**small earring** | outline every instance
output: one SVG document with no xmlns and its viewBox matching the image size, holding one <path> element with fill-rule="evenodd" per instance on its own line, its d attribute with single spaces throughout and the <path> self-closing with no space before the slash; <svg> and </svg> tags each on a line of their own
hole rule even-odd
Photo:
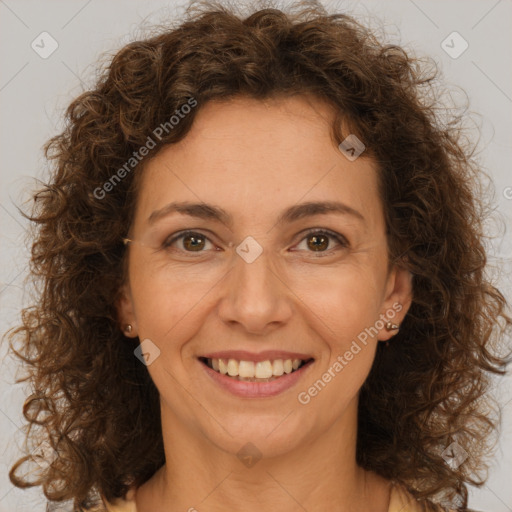
<svg viewBox="0 0 512 512">
<path fill-rule="evenodd" d="M 399 330 L 400 327 L 399 324 L 395 324 L 389 321 L 388 321 L 386 325 L 386 329 L 389 331 L 395 330 Z"/>
<path fill-rule="evenodd" d="M 399 329 L 399 324 L 395 324 L 389 321 L 386 324 L 386 330 L 390 331 L 394 330 L 398 331 Z M 389 348 L 389 342 L 387 339 L 385 342 L 385 347 L 388 348 Z"/>
<path fill-rule="evenodd" d="M 126 334 L 130 334 L 132 330 L 132 325 L 128 324 L 127 324 L 124 329 L 124 333 Z"/>
</svg>

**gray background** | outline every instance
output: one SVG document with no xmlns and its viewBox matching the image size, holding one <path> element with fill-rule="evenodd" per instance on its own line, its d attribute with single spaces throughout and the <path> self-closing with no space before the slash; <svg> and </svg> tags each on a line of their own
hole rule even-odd
<svg viewBox="0 0 512 512">
<path fill-rule="evenodd" d="M 0 204 L 0 335 L 16 323 L 22 305 L 30 302 L 29 288 L 22 283 L 27 271 L 28 252 L 24 240 L 27 224 L 15 207 L 26 203 L 36 176 L 44 180 L 46 165 L 41 148 L 46 140 L 60 131 L 62 113 L 71 99 L 93 83 L 93 67 L 103 52 L 112 52 L 140 35 L 139 25 L 160 21 L 184 2 L 126 0 L 108 3 L 97 0 L 37 1 L 0 0 L 0 48 L 2 65 L 0 71 L 0 125 L 1 169 Z M 512 175 L 510 171 L 512 122 L 512 72 L 509 53 L 512 46 L 512 2 L 507 0 L 453 1 L 414 0 L 329 2 L 323 1 L 327 8 L 354 14 L 361 20 L 375 27 L 381 19 L 389 41 L 398 42 L 419 55 L 430 55 L 438 62 L 448 84 L 461 86 L 469 96 L 471 109 L 481 130 L 479 158 L 492 177 L 495 188 L 495 206 L 501 220 L 488 226 L 489 233 L 497 238 L 489 242 L 490 261 L 493 265 L 493 274 L 510 300 L 512 296 L 511 273 Z M 28 391 L 21 385 L 15 385 L 16 363 L 6 356 L 6 342 L 0 345 L 0 512 L 45 510 L 44 499 L 39 489 L 22 491 L 13 487 L 8 480 L 7 470 L 18 456 L 18 449 L 23 443 L 21 406 Z M 487 484 L 481 489 L 470 488 L 470 507 L 491 512 L 512 511 L 512 385 L 512 378 L 509 374 L 494 390 L 503 408 L 503 421 L 500 439 Z M 45 60 L 31 48 L 31 43 L 45 30 L 58 42 L 58 49 Z M 440 44 L 455 30 L 468 42 L 468 49 L 456 59 L 447 54 Z M 463 40 L 448 38 L 452 54 L 462 48 Z M 45 49 L 51 48 L 47 39 Z"/>
</svg>

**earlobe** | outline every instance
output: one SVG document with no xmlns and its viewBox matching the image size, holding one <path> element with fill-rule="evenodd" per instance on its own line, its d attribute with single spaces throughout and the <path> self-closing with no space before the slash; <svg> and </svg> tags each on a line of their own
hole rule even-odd
<svg viewBox="0 0 512 512">
<path fill-rule="evenodd" d="M 119 326 L 124 335 L 128 337 L 136 337 L 136 321 L 134 311 L 133 303 L 128 285 L 124 284 L 120 289 L 118 298 L 116 302 L 116 307 Z"/>
<path fill-rule="evenodd" d="M 389 282 L 389 286 L 381 315 L 381 317 L 384 321 L 384 326 L 379 332 L 378 339 L 381 341 L 387 341 L 399 332 L 400 326 L 408 311 L 412 302 L 412 295 L 413 291 L 412 286 L 412 276 L 411 272 L 404 268 L 396 266 L 392 271 Z"/>
</svg>

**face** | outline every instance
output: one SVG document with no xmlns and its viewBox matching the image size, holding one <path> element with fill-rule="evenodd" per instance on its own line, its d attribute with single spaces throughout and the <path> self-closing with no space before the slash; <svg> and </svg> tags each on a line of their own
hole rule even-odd
<svg viewBox="0 0 512 512">
<path fill-rule="evenodd" d="M 356 407 L 358 393 L 372 366 L 377 343 L 394 335 L 383 326 L 388 318 L 398 324 L 404 317 L 410 302 L 411 282 L 409 273 L 389 265 L 383 210 L 377 187 L 377 167 L 365 154 L 350 162 L 330 140 L 331 107 L 313 98 L 297 97 L 263 102 L 242 97 L 228 102 L 209 102 L 201 108 L 188 135 L 178 143 L 165 148 L 144 168 L 134 221 L 130 231 L 128 277 L 119 306 L 120 321 L 134 326 L 133 335 L 144 341 L 150 375 L 158 388 L 165 417 L 173 419 L 169 424 L 191 433 L 205 443 L 235 454 L 249 439 L 264 453 L 280 454 L 315 440 Z M 236 372 L 257 377 L 241 382 Z M 302 366 L 288 374 L 290 367 L 297 358 Z"/>
</svg>

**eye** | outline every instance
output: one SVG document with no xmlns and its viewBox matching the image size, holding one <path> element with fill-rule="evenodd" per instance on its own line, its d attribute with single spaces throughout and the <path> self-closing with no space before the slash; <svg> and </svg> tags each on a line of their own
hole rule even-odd
<svg viewBox="0 0 512 512">
<path fill-rule="evenodd" d="M 335 240 L 341 248 L 347 248 L 349 244 L 345 237 L 337 233 L 322 229 L 312 229 L 306 233 L 306 235 L 302 238 L 301 243 L 305 240 L 307 252 L 324 253 L 335 250 L 331 248 L 329 249 L 331 239 Z M 299 247 L 300 244 L 296 246 Z"/>
<path fill-rule="evenodd" d="M 173 235 L 165 240 L 162 245 L 162 249 L 169 249 L 176 242 L 181 240 L 183 245 L 177 249 L 187 252 L 201 253 L 207 244 L 208 243 L 212 244 L 208 237 L 200 233 L 192 231 L 186 231 Z"/>
<path fill-rule="evenodd" d="M 188 230 L 169 236 L 162 244 L 162 250 L 173 249 L 184 252 L 191 253 L 203 253 L 215 247 L 207 236 L 198 232 Z M 330 253 L 336 249 L 330 248 L 331 242 L 333 239 L 341 248 L 345 248 L 349 247 L 349 243 L 344 236 L 328 230 L 315 228 L 308 231 L 300 242 L 306 241 L 306 251 L 316 253 L 321 257 L 321 253 Z M 181 242 L 181 247 L 173 248 L 172 246 L 177 242 Z M 301 250 L 298 244 L 291 250 Z M 206 247 L 208 243 L 212 246 L 210 248 Z"/>
</svg>

